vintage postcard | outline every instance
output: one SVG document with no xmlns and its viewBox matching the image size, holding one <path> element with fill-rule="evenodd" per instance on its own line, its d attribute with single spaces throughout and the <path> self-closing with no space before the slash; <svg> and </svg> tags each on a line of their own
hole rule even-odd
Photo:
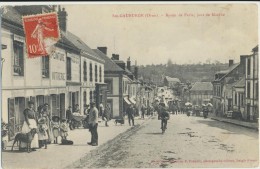
<svg viewBox="0 0 260 169">
<path fill-rule="evenodd" d="M 1 3 L 1 34 L 1 91 L 1 160 L 2 168 L 51 169 L 72 168 L 259 168 L 259 63 L 258 58 L 259 28 L 259 5 L 254 2 L 221 2 L 190 3 L 186 2 L 115 2 L 67 3 L 61 2 L 35 3 Z"/>
</svg>

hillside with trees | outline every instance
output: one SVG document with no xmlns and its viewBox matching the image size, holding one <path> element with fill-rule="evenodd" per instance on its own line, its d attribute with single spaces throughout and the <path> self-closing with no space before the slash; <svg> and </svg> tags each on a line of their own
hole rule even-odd
<svg viewBox="0 0 260 169">
<path fill-rule="evenodd" d="M 164 76 L 168 76 L 178 78 L 184 83 L 189 82 L 193 83 L 199 81 L 209 81 L 209 82 L 214 80 L 214 75 L 217 71 L 224 70 L 228 68 L 228 64 L 226 63 L 221 63 L 217 61 L 213 63 L 186 64 L 184 65 L 173 64 L 171 60 L 169 60 L 167 64 L 149 65 L 144 66 L 142 65 L 138 67 L 139 71 L 139 77 L 146 82 L 153 83 L 160 85 Z"/>
</svg>

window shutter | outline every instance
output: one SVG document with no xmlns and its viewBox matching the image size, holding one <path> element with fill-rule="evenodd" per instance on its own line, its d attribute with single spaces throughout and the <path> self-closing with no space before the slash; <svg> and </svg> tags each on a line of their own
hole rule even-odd
<svg viewBox="0 0 260 169">
<path fill-rule="evenodd" d="M 15 134 L 15 114 L 14 105 L 14 101 L 13 97 L 11 100 L 9 97 L 8 102 L 8 118 L 9 130 L 8 135 L 9 133 L 9 139 L 12 140 L 14 138 Z"/>
</svg>

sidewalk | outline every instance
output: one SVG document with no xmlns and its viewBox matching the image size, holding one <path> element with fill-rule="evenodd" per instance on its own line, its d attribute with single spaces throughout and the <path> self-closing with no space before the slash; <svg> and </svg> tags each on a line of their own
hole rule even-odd
<svg viewBox="0 0 260 169">
<path fill-rule="evenodd" d="M 209 118 L 211 118 L 211 119 L 227 123 L 229 123 L 240 126 L 252 129 L 259 130 L 259 124 L 254 122 L 247 122 L 234 119 L 221 117 L 218 117 L 214 114 L 209 114 Z"/>
<path fill-rule="evenodd" d="M 37 169 L 41 168 L 44 169 L 51 168 L 55 168 L 59 169 L 65 167 L 84 156 L 92 150 L 97 148 L 103 144 L 116 137 L 120 134 L 125 132 L 132 127 L 128 123 L 127 118 L 124 125 L 119 124 L 115 125 L 113 119 L 109 123 L 109 127 L 105 127 L 104 122 L 99 123 L 98 129 L 99 139 L 99 146 L 91 146 L 86 143 L 90 141 L 91 136 L 89 130 L 81 128 L 69 131 L 68 139 L 73 141 L 74 143 L 73 145 L 69 145 L 49 144 L 47 149 L 41 148 L 43 149 L 37 149 L 37 151 L 29 153 L 25 152 L 19 152 L 16 144 L 14 147 L 14 151 L 11 151 L 11 148 L 13 141 L 9 142 L 6 150 L 2 151 L 2 167 L 6 169 L 9 168 L 26 168 L 26 169 L 30 168 Z M 145 120 L 139 119 L 139 117 L 135 117 L 135 123 L 136 125 L 140 124 L 141 125 L 145 122 L 150 118 L 146 117 Z"/>
</svg>

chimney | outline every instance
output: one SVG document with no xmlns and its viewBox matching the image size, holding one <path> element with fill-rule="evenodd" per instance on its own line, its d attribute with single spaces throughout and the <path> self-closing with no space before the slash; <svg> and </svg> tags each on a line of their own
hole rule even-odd
<svg viewBox="0 0 260 169">
<path fill-rule="evenodd" d="M 117 54 L 112 54 L 112 58 L 110 59 L 115 60 L 119 60 L 119 55 Z"/>
<path fill-rule="evenodd" d="M 97 47 L 98 51 L 99 50 L 106 55 L 107 55 L 107 47 Z"/>
<path fill-rule="evenodd" d="M 139 67 L 135 66 L 134 73 L 135 78 L 138 79 L 138 68 Z"/>
<path fill-rule="evenodd" d="M 131 64 L 130 57 L 128 57 L 127 62 L 127 69 L 131 71 Z"/>
<path fill-rule="evenodd" d="M 62 11 L 60 6 L 59 4 L 58 9 L 58 13 L 59 27 L 62 31 L 66 32 L 67 28 L 67 17 L 68 15 L 66 11 L 65 12 L 65 8 L 62 8 Z"/>
<path fill-rule="evenodd" d="M 234 64 L 234 60 L 229 60 L 229 67 L 233 65 Z"/>
</svg>

